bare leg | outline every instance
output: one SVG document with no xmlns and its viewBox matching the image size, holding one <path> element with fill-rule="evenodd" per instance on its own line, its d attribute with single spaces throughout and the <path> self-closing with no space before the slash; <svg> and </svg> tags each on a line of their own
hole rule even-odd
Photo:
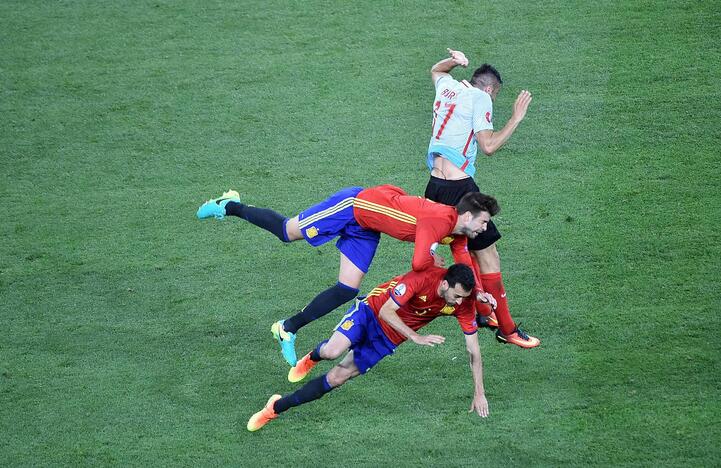
<svg viewBox="0 0 721 468">
<path fill-rule="evenodd" d="M 500 257 L 494 243 L 492 245 L 482 250 L 477 250 L 471 252 L 477 261 L 480 269 L 481 273 L 496 273 L 500 272 Z"/>
<path fill-rule="evenodd" d="M 303 237 L 300 230 L 299 223 L 299 216 L 295 216 L 287 221 L 285 228 L 287 238 L 289 242 L 302 239 Z"/>
<path fill-rule="evenodd" d="M 356 376 L 360 375 L 360 372 L 354 362 L 353 355 L 353 351 L 350 351 L 343 359 L 340 363 L 331 369 L 326 376 L 329 385 L 334 388 L 337 388 Z"/>
</svg>

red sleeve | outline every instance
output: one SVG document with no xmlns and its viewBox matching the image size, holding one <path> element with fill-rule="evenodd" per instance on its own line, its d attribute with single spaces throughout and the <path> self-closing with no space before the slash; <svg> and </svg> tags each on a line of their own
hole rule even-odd
<svg viewBox="0 0 721 468">
<path fill-rule="evenodd" d="M 462 303 L 461 308 L 455 312 L 455 316 L 461 328 L 465 334 L 471 335 L 477 332 L 477 327 L 474 304 L 475 300 L 464 300 Z"/>
<path fill-rule="evenodd" d="M 455 264 L 459 263 L 467 265 L 471 267 L 473 271 L 476 284 L 475 292 L 483 292 L 483 289 L 480 276 L 480 270 L 475 258 L 470 255 L 467 246 L 467 236 L 454 236 L 454 239 L 450 245 Z"/>
<path fill-rule="evenodd" d="M 392 290 L 389 297 L 399 306 L 403 306 L 415 295 L 417 290 L 422 287 L 423 276 L 415 272 L 412 271 L 400 277 L 397 284 Z"/>
<path fill-rule="evenodd" d="M 434 265 L 433 250 L 434 245 L 440 241 L 448 231 L 441 220 L 437 218 L 427 218 L 419 220 L 416 225 L 416 229 L 414 253 L 412 263 L 412 268 L 415 272 L 426 270 Z"/>
</svg>

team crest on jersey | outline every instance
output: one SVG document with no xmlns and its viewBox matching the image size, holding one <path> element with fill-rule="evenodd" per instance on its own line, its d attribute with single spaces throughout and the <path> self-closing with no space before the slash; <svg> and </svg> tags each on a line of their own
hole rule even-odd
<svg viewBox="0 0 721 468">
<path fill-rule="evenodd" d="M 406 291 L 406 287 L 405 284 L 401 283 L 402 284 L 398 284 L 393 290 L 394 294 L 397 296 L 402 296 L 404 295 Z"/>
<path fill-rule="evenodd" d="M 491 112 L 486 112 L 485 117 L 488 123 L 491 123 L 492 117 Z"/>
<path fill-rule="evenodd" d="M 317 236 L 318 234 L 319 233 L 317 228 L 313 226 L 312 226 L 306 230 L 306 233 L 307 237 L 312 239 L 313 238 Z"/>
<path fill-rule="evenodd" d="M 455 306 L 453 306 L 445 305 L 440 311 L 441 314 L 449 315 L 453 313 L 455 310 Z"/>
<path fill-rule="evenodd" d="M 442 244 L 444 245 L 448 245 L 452 243 L 454 239 L 452 236 L 445 236 L 441 241 Z"/>
<path fill-rule="evenodd" d="M 348 331 L 354 324 L 353 320 L 349 319 L 342 323 L 341 328 L 346 331 Z"/>
</svg>

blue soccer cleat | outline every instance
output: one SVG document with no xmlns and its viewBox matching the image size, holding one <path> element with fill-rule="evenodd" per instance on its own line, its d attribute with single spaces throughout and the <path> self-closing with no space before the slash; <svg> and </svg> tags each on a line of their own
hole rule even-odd
<svg viewBox="0 0 721 468">
<path fill-rule="evenodd" d="M 284 321 L 280 321 L 273 324 L 271 328 L 271 332 L 276 339 L 280 343 L 283 356 L 287 362 L 291 367 L 295 367 L 297 363 L 297 357 L 294 345 L 297 336 L 293 333 L 287 332 L 281 327 Z"/>
<path fill-rule="evenodd" d="M 220 197 L 208 201 L 201 205 L 197 212 L 197 217 L 200 219 L 204 219 L 214 217 L 219 220 L 224 218 L 226 214 L 225 207 L 229 201 L 240 202 L 238 191 L 229 190 Z"/>
</svg>

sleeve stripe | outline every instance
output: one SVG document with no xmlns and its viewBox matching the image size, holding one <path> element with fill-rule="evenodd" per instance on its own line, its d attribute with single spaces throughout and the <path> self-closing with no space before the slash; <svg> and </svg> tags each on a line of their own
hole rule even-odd
<svg viewBox="0 0 721 468">
<path fill-rule="evenodd" d="M 400 304 L 396 298 L 395 298 L 393 293 L 392 293 L 388 296 L 400 307 L 404 305 L 402 304 Z"/>
</svg>

